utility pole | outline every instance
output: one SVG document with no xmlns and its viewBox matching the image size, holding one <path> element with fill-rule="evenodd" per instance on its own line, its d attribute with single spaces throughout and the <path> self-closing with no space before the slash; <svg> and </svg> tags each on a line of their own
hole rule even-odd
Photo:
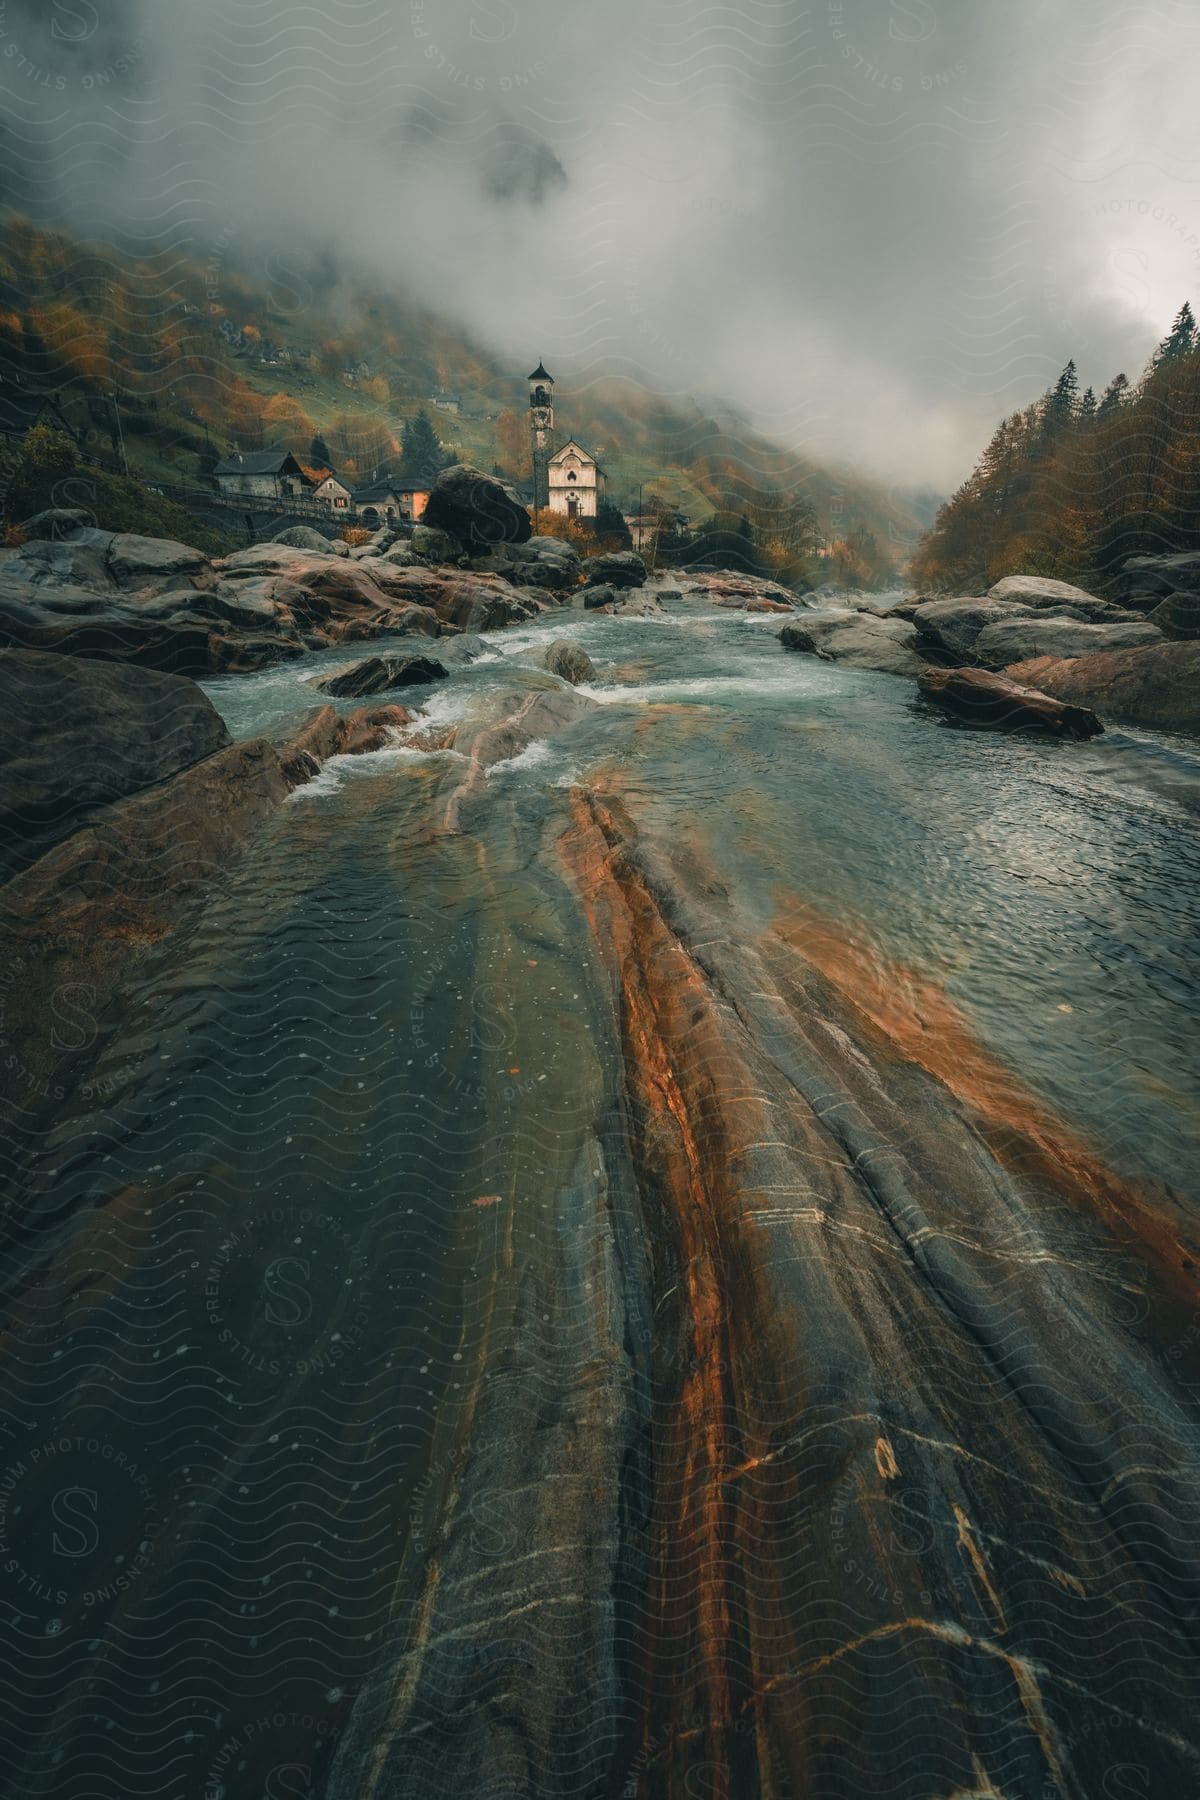
<svg viewBox="0 0 1200 1800">
<path fill-rule="evenodd" d="M 117 396 L 117 390 L 114 385 L 112 402 L 117 428 L 122 463 L 125 476 L 129 477 L 129 468 Z"/>
</svg>

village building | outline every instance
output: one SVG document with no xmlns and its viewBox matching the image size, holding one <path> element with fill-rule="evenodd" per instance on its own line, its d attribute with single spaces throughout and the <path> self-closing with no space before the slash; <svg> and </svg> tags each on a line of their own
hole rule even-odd
<svg viewBox="0 0 1200 1800">
<path fill-rule="evenodd" d="M 290 452 L 274 449 L 258 452 L 237 452 L 217 463 L 213 471 L 214 479 L 221 494 L 231 498 L 249 498 L 274 500 L 305 497 L 311 490 L 311 485 L 298 461 Z"/>
<path fill-rule="evenodd" d="M 328 508 L 333 512 L 350 514 L 355 508 L 355 493 L 351 487 L 331 472 L 325 472 L 323 477 L 312 490 L 311 498 L 317 505 Z"/>
<path fill-rule="evenodd" d="M 604 472 L 594 457 L 574 440 L 570 440 L 548 460 L 548 508 L 571 519 L 595 518 L 603 495 L 605 479 Z"/>
<path fill-rule="evenodd" d="M 528 378 L 530 390 L 530 418 L 534 507 L 548 509 L 571 519 L 596 518 L 604 493 L 605 476 L 596 458 L 572 438 L 558 450 L 554 450 L 554 379 L 540 362 Z"/>
<path fill-rule="evenodd" d="M 389 523 L 418 521 L 422 516 L 430 496 L 430 488 L 383 478 L 360 487 L 355 494 L 357 516 L 364 525 L 375 527 Z"/>
</svg>

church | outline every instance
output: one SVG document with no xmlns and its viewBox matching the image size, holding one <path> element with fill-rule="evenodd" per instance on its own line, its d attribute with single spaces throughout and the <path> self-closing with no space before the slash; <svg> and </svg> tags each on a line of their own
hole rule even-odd
<svg viewBox="0 0 1200 1800">
<path fill-rule="evenodd" d="M 596 458 L 575 440 L 570 438 L 558 451 L 554 450 L 554 428 L 553 379 L 541 362 L 528 378 L 530 386 L 530 412 L 535 508 L 553 511 L 571 519 L 595 518 L 604 495 L 605 475 Z"/>
</svg>

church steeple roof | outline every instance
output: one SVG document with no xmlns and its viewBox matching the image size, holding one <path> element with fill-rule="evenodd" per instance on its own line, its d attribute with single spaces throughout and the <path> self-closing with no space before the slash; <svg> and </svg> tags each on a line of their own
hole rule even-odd
<svg viewBox="0 0 1200 1800">
<path fill-rule="evenodd" d="M 540 380 L 553 382 L 553 378 L 545 368 L 543 363 L 539 360 L 539 366 L 526 378 L 530 381 Z"/>
</svg>

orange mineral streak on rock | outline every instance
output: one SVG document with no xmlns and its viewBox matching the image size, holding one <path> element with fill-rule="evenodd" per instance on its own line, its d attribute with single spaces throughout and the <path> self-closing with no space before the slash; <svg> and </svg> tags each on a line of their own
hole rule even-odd
<svg viewBox="0 0 1200 1800">
<path fill-rule="evenodd" d="M 623 840 L 637 835 L 610 803 L 578 793 L 573 798 L 573 825 L 562 844 L 590 925 L 618 983 L 626 1065 L 641 1159 L 663 1209 L 662 1236 L 671 1240 L 678 1274 L 674 1309 L 660 1303 L 660 1322 L 675 1318 L 684 1341 L 679 1346 L 677 1388 L 659 1406 L 654 1557 L 649 1600 L 664 1661 L 679 1684 L 670 1712 L 702 1718 L 708 1773 L 726 1780 L 729 1735 L 739 1705 L 730 1690 L 729 1642 L 733 1609 L 732 1505 L 724 1487 L 732 1449 L 728 1442 L 735 1405 L 718 1220 L 730 1151 L 714 1096 L 713 1064 L 721 1064 L 720 1036 L 700 973 L 667 931 L 652 897 L 623 852 Z M 645 1740 L 662 1742 L 662 1720 L 648 1710 L 644 1723 Z"/>
<path fill-rule="evenodd" d="M 1152 1256 L 1159 1267 L 1156 1279 L 1176 1303 L 1194 1307 L 1200 1297 L 1196 1275 L 1197 1245 L 1182 1234 L 1182 1220 L 1171 1216 L 1169 1196 L 1151 1197 L 1117 1177 L 1077 1135 L 979 1043 L 968 1020 L 943 991 L 911 969 L 882 962 L 878 955 L 815 913 L 789 900 L 772 927 L 774 933 L 824 976 L 864 1022 L 864 1036 L 879 1054 L 916 1063 L 940 1081 L 969 1111 L 997 1162 L 1047 1186 L 1098 1218 L 1141 1257 Z"/>
</svg>

